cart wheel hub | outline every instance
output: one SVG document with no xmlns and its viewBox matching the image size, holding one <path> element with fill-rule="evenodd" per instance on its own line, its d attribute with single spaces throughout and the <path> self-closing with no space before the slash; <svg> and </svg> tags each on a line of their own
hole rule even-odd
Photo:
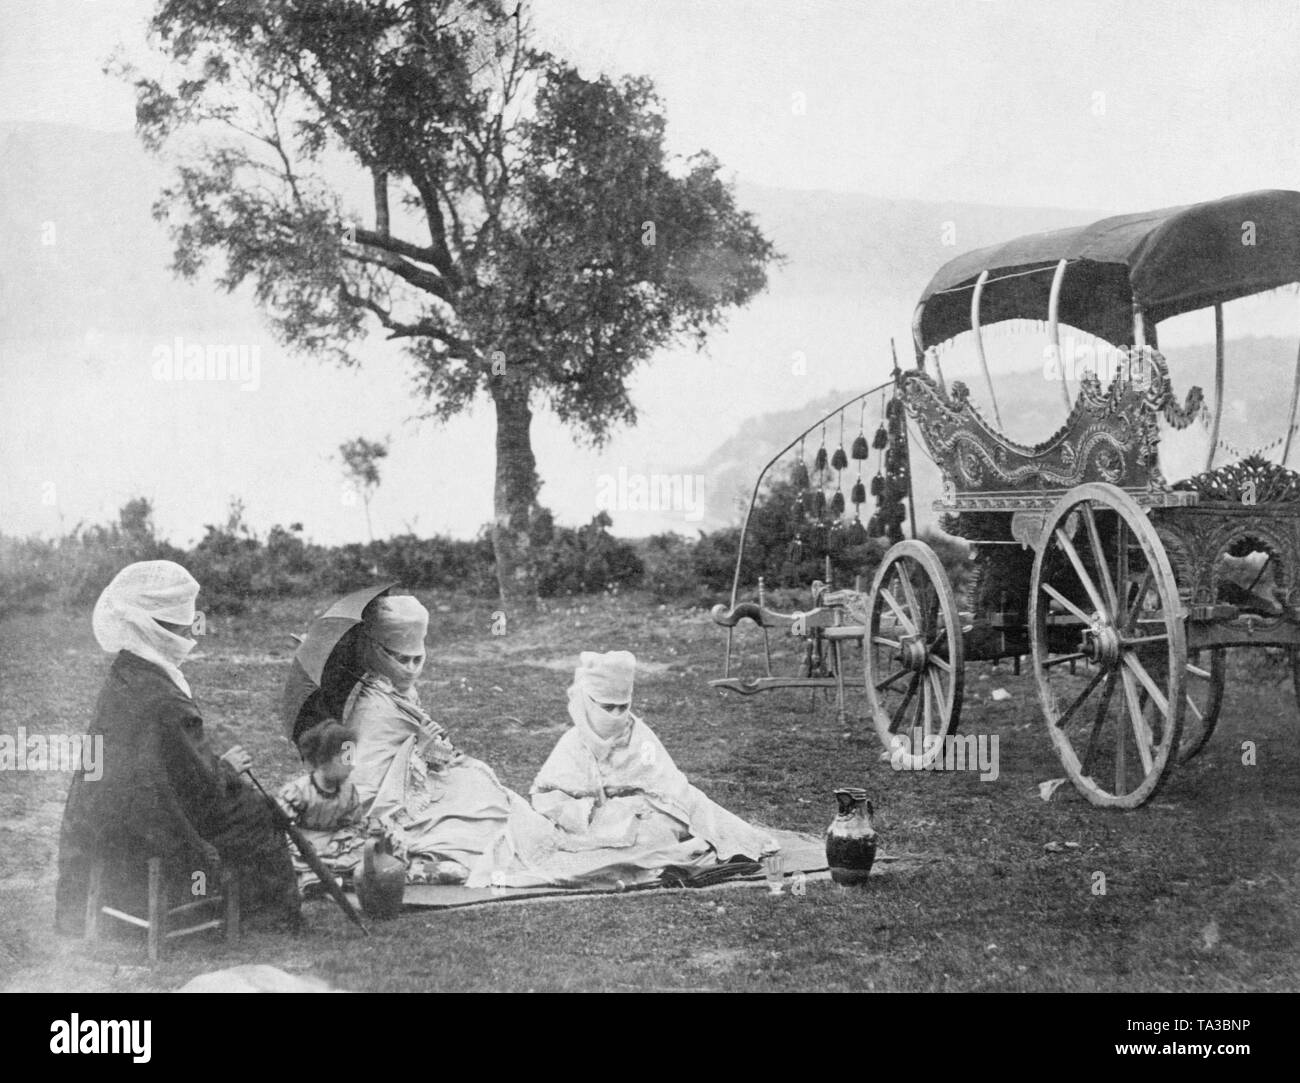
<svg viewBox="0 0 1300 1083">
<path fill-rule="evenodd" d="M 924 642 L 920 636 L 906 636 L 901 638 L 897 660 L 907 671 L 917 672 L 925 669 L 928 655 Z"/>
<path fill-rule="evenodd" d="M 1120 635 L 1114 627 L 1103 624 L 1097 624 L 1083 632 L 1079 650 L 1092 662 L 1111 669 L 1120 663 Z"/>
</svg>

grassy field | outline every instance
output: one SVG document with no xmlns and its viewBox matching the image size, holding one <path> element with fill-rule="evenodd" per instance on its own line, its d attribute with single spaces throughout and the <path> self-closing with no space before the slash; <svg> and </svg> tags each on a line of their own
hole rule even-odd
<svg viewBox="0 0 1300 1083">
<path fill-rule="evenodd" d="M 54 773 L 0 773 L 0 988 L 7 990 L 120 991 L 173 989 L 204 970 L 261 961 L 354 990 L 1300 990 L 1300 719 L 1289 678 L 1265 664 L 1233 661 L 1223 719 L 1205 753 L 1171 779 L 1148 807 L 1130 814 L 1093 809 L 1067 784 L 1044 804 L 1037 783 L 1063 774 L 1044 732 L 1031 677 L 970 665 L 962 731 L 999 735 L 1000 777 L 983 783 L 975 773 L 895 773 L 872 734 L 842 732 L 828 703 L 802 691 L 736 698 L 707 687 L 720 670 L 721 634 L 704 611 L 667 608 L 636 597 L 584 599 L 509 622 L 506 636 L 493 636 L 491 604 L 424 596 L 435 617 L 421 694 L 461 747 L 494 765 L 505 783 L 523 792 L 567 723 L 564 694 L 579 650 L 631 649 L 646 667 L 634 703 L 691 779 L 714 799 L 750 820 L 819 833 L 832 817 L 836 785 L 862 785 L 874 799 L 882 853 L 926 854 L 931 861 L 884 866 L 863 890 L 811 881 L 806 895 L 771 898 L 765 891 L 657 892 L 456 912 L 409 911 L 361 941 L 327 900 L 307 903 L 308 930 L 296 937 L 252 933 L 235 949 L 191 940 L 150 971 L 138 944 L 108 941 L 90 949 L 51 932 L 57 835 L 68 778 Z M 329 598 L 259 605 L 243 616 L 213 623 L 186 669 L 218 748 L 244 743 L 268 789 L 298 771 L 296 756 L 281 735 L 275 708 L 293 646 L 290 639 Z M 109 660 L 93 642 L 87 613 L 56 612 L 0 620 L 0 732 L 85 732 Z M 746 662 L 759 663 L 757 633 L 748 625 Z M 1257 763 L 1242 765 L 1241 742 L 1255 741 Z"/>
</svg>

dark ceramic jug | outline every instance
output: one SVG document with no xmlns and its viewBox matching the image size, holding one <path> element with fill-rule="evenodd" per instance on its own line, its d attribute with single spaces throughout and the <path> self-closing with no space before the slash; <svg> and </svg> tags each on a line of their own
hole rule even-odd
<svg viewBox="0 0 1300 1083">
<path fill-rule="evenodd" d="M 872 820 L 874 810 L 863 789 L 852 787 L 835 789 L 834 793 L 839 806 L 837 814 L 826 832 L 826 855 L 832 878 L 836 883 L 848 885 L 865 883 L 876 856 L 877 839 Z"/>
<path fill-rule="evenodd" d="M 384 919 L 396 916 L 402 909 L 406 875 L 405 865 L 389 853 L 387 840 L 381 836 L 368 838 L 363 847 L 362 868 L 356 878 L 356 893 L 365 914 L 376 919 Z"/>
</svg>

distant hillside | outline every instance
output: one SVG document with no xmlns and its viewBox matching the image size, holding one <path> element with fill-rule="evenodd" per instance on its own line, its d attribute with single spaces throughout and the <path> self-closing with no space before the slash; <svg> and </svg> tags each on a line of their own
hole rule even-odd
<svg viewBox="0 0 1300 1083">
<path fill-rule="evenodd" d="M 954 202 L 946 203 L 887 199 L 856 193 L 787 190 L 741 183 L 736 186 L 739 205 L 753 212 L 788 259 L 793 274 L 787 288 L 808 294 L 854 293 L 862 304 L 878 305 L 882 299 L 902 299 L 908 313 L 935 270 L 961 252 L 1025 234 L 1087 223 L 1107 213 L 1103 211 L 1053 208 L 993 207 Z"/>
</svg>

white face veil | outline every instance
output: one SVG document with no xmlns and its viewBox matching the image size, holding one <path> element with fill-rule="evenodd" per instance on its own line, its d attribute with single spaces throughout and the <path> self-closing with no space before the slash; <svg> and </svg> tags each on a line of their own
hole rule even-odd
<svg viewBox="0 0 1300 1083">
<path fill-rule="evenodd" d="M 626 650 L 603 653 L 582 652 L 569 693 L 569 715 L 589 745 L 602 749 L 629 734 L 635 719 L 630 710 L 636 664 L 634 655 Z M 628 704 L 624 710 L 606 710 L 600 704 Z"/>
<path fill-rule="evenodd" d="M 157 621 L 189 626 L 195 619 L 195 601 L 200 585 L 182 566 L 170 561 L 159 560 L 133 563 L 121 570 L 99 596 L 92 617 L 93 632 L 102 649 L 113 654 L 125 650 L 160 666 L 187 697 L 192 691 L 178 668 L 194 646 L 194 641 L 164 629 Z"/>
<path fill-rule="evenodd" d="M 386 677 L 400 693 L 409 693 L 424 666 L 426 657 L 424 641 L 427 634 L 429 615 L 427 609 L 412 595 L 380 597 L 366 617 L 366 638 L 365 663 L 367 668 Z"/>
</svg>

